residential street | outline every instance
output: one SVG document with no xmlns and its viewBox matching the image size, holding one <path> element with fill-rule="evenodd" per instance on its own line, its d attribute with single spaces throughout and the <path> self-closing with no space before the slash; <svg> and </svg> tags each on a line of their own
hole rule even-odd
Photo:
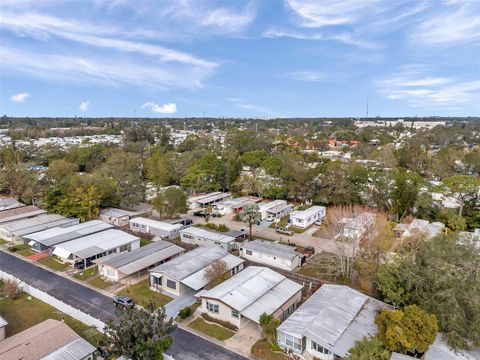
<svg viewBox="0 0 480 360">
<path fill-rule="evenodd" d="M 29 262 L 18 258 L 3 251 L 0 251 L 0 269 L 57 298 L 103 321 L 105 321 L 114 315 L 114 308 L 112 305 L 112 299 L 94 290 L 89 288 L 39 267 Z M 173 344 L 167 353 L 174 356 L 175 360 L 244 360 L 245 358 L 193 334 L 177 328 L 173 335 Z"/>
</svg>

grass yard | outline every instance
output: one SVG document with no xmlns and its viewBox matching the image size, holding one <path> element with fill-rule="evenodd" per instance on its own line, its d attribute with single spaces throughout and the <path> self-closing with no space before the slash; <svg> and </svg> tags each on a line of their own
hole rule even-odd
<svg viewBox="0 0 480 360">
<path fill-rule="evenodd" d="M 61 312 L 49 305 L 35 298 L 31 297 L 26 293 L 22 293 L 17 299 L 9 298 L 0 300 L 0 314 L 8 322 L 7 329 L 7 335 L 10 336 L 20 332 L 49 318 L 60 320 L 64 320 L 75 332 L 95 346 L 103 335 L 96 330 Z"/>
<path fill-rule="evenodd" d="M 66 270 L 69 266 L 68 264 L 59 262 L 53 256 L 49 256 L 38 260 L 37 262 L 50 268 L 54 270 L 61 271 L 62 271 Z"/>
<path fill-rule="evenodd" d="M 199 317 L 187 325 L 191 328 L 201 332 L 209 336 L 221 341 L 228 339 L 236 333 L 219 325 L 207 323 L 203 318 Z"/>
<path fill-rule="evenodd" d="M 118 295 L 126 295 L 132 298 L 138 305 L 144 306 L 151 301 L 153 301 L 157 307 L 163 306 L 173 300 L 172 298 L 163 294 L 153 291 L 149 287 L 149 279 L 146 279 L 134 285 L 133 285 L 126 289 L 121 291 Z"/>
<path fill-rule="evenodd" d="M 20 255 L 26 257 L 36 254 L 36 252 L 32 251 L 30 246 L 25 244 L 18 244 L 20 245 L 15 245 L 9 248 L 9 251 Z"/>
<path fill-rule="evenodd" d="M 81 270 L 77 272 L 73 275 L 76 279 L 82 280 L 86 280 L 92 277 L 97 274 L 97 269 L 96 265 L 91 267 L 84 270 Z"/>
<path fill-rule="evenodd" d="M 141 238 L 140 241 L 140 247 L 146 246 L 147 245 L 153 242 L 152 240 Z"/>
<path fill-rule="evenodd" d="M 287 226 L 288 224 L 289 216 L 284 216 L 286 217 L 281 218 L 279 222 L 278 223 L 274 222 L 268 227 L 273 228 L 275 229 L 277 226 L 283 228 Z"/>
<path fill-rule="evenodd" d="M 102 276 L 97 276 L 92 279 L 87 281 L 90 285 L 94 286 L 100 289 L 104 289 L 112 285 L 112 283 L 104 281 L 101 277 Z"/>
<path fill-rule="evenodd" d="M 25 257 L 28 257 L 32 255 L 37 254 L 37 253 L 33 251 L 28 248 L 29 249 L 25 249 L 16 251 L 16 254 L 18 254 Z"/>
<path fill-rule="evenodd" d="M 310 229 L 310 227 L 303 229 L 305 228 L 301 228 L 296 226 L 290 226 L 288 229 L 295 233 L 300 234 L 304 233 L 306 230 Z"/>
<path fill-rule="evenodd" d="M 259 340 L 253 345 L 251 349 L 251 353 L 258 359 L 263 360 L 289 360 L 290 358 L 282 352 L 278 351 L 272 351 L 272 344 L 265 341 Z"/>
<path fill-rule="evenodd" d="M 0 240 L 0 245 L 3 245 L 8 243 L 8 241 L 1 239 Z"/>
</svg>

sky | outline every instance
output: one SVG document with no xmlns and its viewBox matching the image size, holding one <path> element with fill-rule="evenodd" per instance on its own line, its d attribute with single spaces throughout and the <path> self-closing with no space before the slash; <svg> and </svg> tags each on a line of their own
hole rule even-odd
<svg viewBox="0 0 480 360">
<path fill-rule="evenodd" d="M 368 101 L 369 116 L 480 116 L 480 0 L 430 0 L 378 0 L 162 1 L 102 1 L 0 0 L 0 114 L 12 116 L 68 116 L 91 117 L 99 116 L 186 117 L 212 116 L 217 117 L 365 117 Z"/>
</svg>

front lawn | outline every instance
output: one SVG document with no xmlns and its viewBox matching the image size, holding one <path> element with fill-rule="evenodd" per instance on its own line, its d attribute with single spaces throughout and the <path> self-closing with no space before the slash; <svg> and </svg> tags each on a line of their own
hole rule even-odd
<svg viewBox="0 0 480 360">
<path fill-rule="evenodd" d="M 147 245 L 153 242 L 153 241 L 148 239 L 142 238 L 140 240 L 140 247 L 146 246 Z"/>
<path fill-rule="evenodd" d="M 258 359 L 263 360 L 289 360 L 290 358 L 282 352 L 278 351 L 274 351 L 271 343 L 265 341 L 259 340 L 253 345 L 251 349 L 251 353 Z"/>
<path fill-rule="evenodd" d="M 270 228 L 278 228 L 276 227 L 285 228 L 288 224 L 289 216 L 284 216 L 286 217 L 281 218 L 279 222 L 278 223 L 274 222 L 270 225 Z"/>
<path fill-rule="evenodd" d="M 90 280 L 88 280 L 88 282 L 89 284 L 96 287 L 100 289 L 104 289 L 108 287 L 113 284 L 110 282 L 105 281 L 100 277 L 102 276 L 97 276 Z"/>
<path fill-rule="evenodd" d="M 64 271 L 65 270 L 69 267 L 69 264 L 65 263 L 58 262 L 53 256 L 49 256 L 38 260 L 37 262 L 50 268 L 54 270 L 60 271 Z"/>
<path fill-rule="evenodd" d="M 9 248 L 8 250 L 11 252 L 13 252 L 22 256 L 27 257 L 36 254 L 36 252 L 32 251 L 30 246 L 26 244 L 18 244 L 20 245 L 15 245 Z"/>
<path fill-rule="evenodd" d="M 7 337 L 16 334 L 49 318 L 59 320 L 64 320 L 75 332 L 95 346 L 103 335 L 96 330 L 65 314 L 59 311 L 53 307 L 25 293 L 21 293 L 16 299 L 11 298 L 7 298 L 0 300 L 0 314 L 8 322 L 7 329 Z"/>
<path fill-rule="evenodd" d="M 8 243 L 9 242 L 3 239 L 0 239 L 0 245 L 3 245 Z"/>
<path fill-rule="evenodd" d="M 303 233 L 311 227 L 303 228 L 295 226 L 291 226 L 289 227 L 288 228 L 288 229 L 297 234 L 301 234 Z"/>
<path fill-rule="evenodd" d="M 150 301 L 153 301 L 157 307 L 162 307 L 174 299 L 166 295 L 154 291 L 149 288 L 149 279 L 146 279 L 134 285 L 133 285 L 126 289 L 121 291 L 118 295 L 126 295 L 133 299 L 136 303 L 142 306 L 146 306 Z"/>
<path fill-rule="evenodd" d="M 222 341 L 230 338 L 236 333 L 232 331 L 219 325 L 207 323 L 203 318 L 199 317 L 187 325 L 191 328 L 201 332 L 209 336 L 217 339 Z"/>
<path fill-rule="evenodd" d="M 97 273 L 97 268 L 96 266 L 92 266 L 92 267 L 82 270 L 81 270 L 77 272 L 73 275 L 76 279 L 83 280 L 89 279 Z"/>
</svg>

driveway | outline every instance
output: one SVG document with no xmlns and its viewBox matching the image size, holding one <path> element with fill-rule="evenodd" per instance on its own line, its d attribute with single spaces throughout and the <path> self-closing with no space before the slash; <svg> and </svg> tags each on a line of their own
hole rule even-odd
<svg viewBox="0 0 480 360">
<path fill-rule="evenodd" d="M 94 290 L 37 266 L 30 262 L 21 259 L 0 250 L 0 269 L 53 296 L 72 306 L 73 306 L 105 322 L 114 315 L 114 308 L 112 304 L 112 299 Z M 245 358 L 184 330 L 177 328 L 172 335 L 173 339 L 173 344 L 167 353 L 174 356 L 175 360 L 245 360 Z"/>
<path fill-rule="evenodd" d="M 165 305 L 165 310 L 167 317 L 171 317 L 175 318 L 180 310 L 195 303 L 195 299 L 193 291 L 192 293 L 185 294 L 175 298 L 172 301 Z"/>
</svg>

